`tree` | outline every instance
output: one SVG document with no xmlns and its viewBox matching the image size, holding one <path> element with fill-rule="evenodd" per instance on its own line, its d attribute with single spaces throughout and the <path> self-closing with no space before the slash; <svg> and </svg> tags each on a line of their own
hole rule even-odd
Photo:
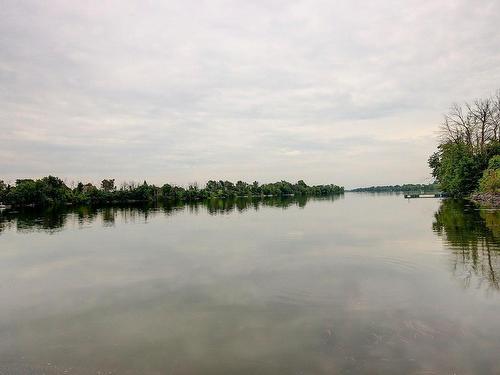
<svg viewBox="0 0 500 375">
<path fill-rule="evenodd" d="M 500 88 L 496 93 L 492 99 L 491 112 L 490 118 L 492 135 L 495 140 L 498 141 L 500 140 Z"/>
<path fill-rule="evenodd" d="M 7 191 L 7 186 L 2 179 L 1 181 L 0 179 L 0 202 L 3 202 L 5 198 L 6 197 L 4 197 Z"/>
<path fill-rule="evenodd" d="M 477 150 L 483 151 L 487 140 L 491 140 L 492 132 L 490 116 L 492 115 L 492 99 L 488 98 L 486 99 L 477 99 L 471 104 L 466 104 L 467 109 L 472 119 L 474 132 L 475 142 L 475 146 Z"/>
<path fill-rule="evenodd" d="M 500 191 L 500 155 L 495 155 L 497 156 L 492 157 L 489 162 L 488 167 L 483 173 L 483 175 L 480 181 L 480 191 L 485 192 L 496 193 Z"/>
<path fill-rule="evenodd" d="M 500 134 L 500 89 L 494 96 L 483 99 L 476 99 L 471 103 L 465 102 L 463 106 L 458 104 L 453 104 L 447 114 L 444 115 L 444 120 L 440 127 L 440 136 L 441 144 L 450 143 L 464 143 L 475 152 L 481 152 L 490 141 L 499 141 Z"/>
<path fill-rule="evenodd" d="M 80 182 L 71 190 L 60 178 L 49 176 L 38 180 L 26 179 L 20 179 L 16 181 L 16 186 L 12 188 L 0 182 L 0 198 L 2 202 L 20 206 L 31 204 L 41 205 L 64 204 L 86 204 L 95 205 L 136 202 L 149 202 L 161 199 L 187 202 L 210 198 L 234 198 L 238 196 L 248 196 L 252 194 L 260 195 L 265 194 L 280 196 L 297 193 L 302 188 L 304 195 L 315 195 L 338 194 L 343 193 L 343 188 L 333 185 L 322 185 L 308 187 L 302 180 L 294 185 L 286 181 L 282 181 L 260 186 L 256 181 L 251 185 L 240 180 L 235 184 L 229 181 L 208 181 L 205 188 L 199 188 L 196 183 L 190 184 L 187 188 L 165 184 L 161 188 L 149 184 L 145 181 L 141 184 L 132 183 L 124 184 L 117 190 L 114 184 L 114 179 L 103 180 L 100 189 L 90 183 L 84 184 Z"/>
<path fill-rule="evenodd" d="M 434 153 L 430 156 L 428 160 L 428 164 L 430 167 L 432 171 L 431 173 L 434 178 L 439 178 L 439 168 L 441 164 L 441 154 L 439 151 Z"/>
<path fill-rule="evenodd" d="M 479 187 L 479 181 L 488 165 L 488 160 L 500 153 L 500 89 L 494 96 L 484 99 L 477 99 L 470 103 L 465 102 L 463 106 L 454 104 L 445 116 L 440 128 L 440 144 L 437 152 L 431 155 L 428 161 L 432 174 L 437 180 L 444 191 L 454 196 L 461 196 L 468 195 Z M 494 184 L 496 172 L 490 170 L 482 183 L 484 189 L 487 185 L 491 189 Z"/>
<path fill-rule="evenodd" d="M 115 179 L 105 179 L 101 181 L 101 186 L 104 191 L 109 192 L 115 190 Z"/>
<path fill-rule="evenodd" d="M 478 182 L 482 172 L 482 170 L 477 159 L 468 146 L 464 143 L 448 143 L 440 146 L 439 162 L 435 154 L 432 158 L 432 162 L 434 167 L 433 173 L 438 180 L 442 189 L 446 192 L 453 196 L 464 196 L 469 194 L 475 190 L 478 186 Z"/>
</svg>

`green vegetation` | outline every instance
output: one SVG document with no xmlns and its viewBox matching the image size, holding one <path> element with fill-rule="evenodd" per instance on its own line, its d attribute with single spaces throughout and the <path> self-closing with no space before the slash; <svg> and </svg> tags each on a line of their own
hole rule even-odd
<svg viewBox="0 0 500 375">
<path fill-rule="evenodd" d="M 438 184 L 404 184 L 402 185 L 397 185 L 377 186 L 357 188 L 349 191 L 353 192 L 429 192 L 438 191 L 439 189 Z"/>
<path fill-rule="evenodd" d="M 81 204 L 100 205 L 130 202 L 148 202 L 166 200 L 186 202 L 216 198 L 223 198 L 273 196 L 324 196 L 344 193 L 344 188 L 336 185 L 325 185 L 309 186 L 301 180 L 294 184 L 284 181 L 260 185 L 257 181 L 250 184 L 240 181 L 235 184 L 228 181 L 208 181 L 204 188 L 199 188 L 197 184 L 191 184 L 186 188 L 168 184 L 158 187 L 154 185 L 149 185 L 145 180 L 143 184 L 125 183 L 117 189 L 114 179 L 104 179 L 99 188 L 89 183 L 85 184 L 80 182 L 73 188 L 68 187 L 62 180 L 56 177 L 51 176 L 36 180 L 29 179 L 17 180 L 14 186 L 7 185 L 0 180 L 0 202 L 7 204 L 18 206 L 34 205 L 45 206 L 57 204 Z"/>
<path fill-rule="evenodd" d="M 483 175 L 479 182 L 480 191 L 485 192 L 496 193 L 500 192 L 500 155 L 495 155 L 489 160 L 488 167 L 483 173 Z"/>
<path fill-rule="evenodd" d="M 500 149 L 500 90 L 494 97 L 476 100 L 472 103 L 466 103 L 462 106 L 455 104 L 445 116 L 444 121 L 440 128 L 441 132 L 440 143 L 437 150 L 429 159 L 429 165 L 442 190 L 452 196 L 459 197 L 467 196 L 479 189 L 483 192 L 497 192 L 499 184 L 498 167 L 500 163 L 499 159 Z"/>
</svg>

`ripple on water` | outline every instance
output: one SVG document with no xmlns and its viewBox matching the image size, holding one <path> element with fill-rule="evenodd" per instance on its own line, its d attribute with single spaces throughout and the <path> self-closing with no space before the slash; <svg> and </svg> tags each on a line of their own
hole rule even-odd
<svg viewBox="0 0 500 375">
<path fill-rule="evenodd" d="M 407 289 L 418 274 L 428 272 L 426 268 L 431 267 L 411 260 L 388 256 L 379 256 L 364 260 L 360 266 L 354 256 L 349 260 L 343 259 L 341 267 L 333 267 L 300 279 L 294 278 L 287 275 L 273 279 L 266 287 L 268 297 L 271 303 L 298 307 L 303 306 L 316 307 L 320 306 L 333 307 L 337 306 L 342 309 L 357 310 L 386 309 L 390 306 L 408 306 L 414 297 Z M 400 282 L 404 278 L 407 282 Z M 354 271 L 349 271 L 352 266 Z M 408 275 L 412 276 L 408 280 Z"/>
</svg>

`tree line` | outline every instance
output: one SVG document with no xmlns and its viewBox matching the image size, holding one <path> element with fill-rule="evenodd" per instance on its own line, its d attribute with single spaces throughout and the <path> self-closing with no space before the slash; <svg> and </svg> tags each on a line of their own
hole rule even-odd
<svg viewBox="0 0 500 375">
<path fill-rule="evenodd" d="M 376 186 L 356 188 L 349 191 L 353 192 L 431 192 L 439 190 L 438 184 L 403 184 L 401 185 L 394 185 Z"/>
<path fill-rule="evenodd" d="M 439 184 L 441 189 L 450 195 L 458 197 L 467 196 L 476 191 L 491 193 L 498 193 L 500 188 L 500 89 L 496 94 L 488 98 L 479 99 L 461 104 L 453 104 L 448 113 L 444 115 L 444 119 L 439 129 L 439 141 L 438 150 L 430 156 L 428 162 L 434 176 Z"/>
<path fill-rule="evenodd" d="M 209 180 L 202 189 L 195 183 L 185 187 L 169 184 L 165 184 L 160 187 L 150 184 L 145 181 L 141 184 L 133 183 L 124 183 L 119 187 L 115 186 L 115 179 L 103 179 L 99 187 L 92 184 L 79 182 L 73 187 L 67 186 L 65 182 L 57 177 L 49 176 L 39 179 L 17 179 L 14 186 L 0 181 L 0 202 L 11 205 L 18 206 L 34 205 L 43 206 L 58 204 L 98 205 L 133 202 L 152 202 L 162 200 L 167 200 L 185 202 L 208 199 L 262 196 L 324 196 L 344 193 L 344 188 L 333 184 L 309 186 L 302 179 L 296 183 L 281 181 L 273 183 L 260 184 L 256 181 L 250 184 L 242 181 L 235 182 Z"/>
</svg>

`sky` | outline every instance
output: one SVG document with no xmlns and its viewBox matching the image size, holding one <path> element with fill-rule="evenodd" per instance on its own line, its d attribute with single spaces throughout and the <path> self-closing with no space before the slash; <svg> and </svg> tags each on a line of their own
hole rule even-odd
<svg viewBox="0 0 500 375">
<path fill-rule="evenodd" d="M 349 187 L 404 183 L 427 183 L 431 181 L 427 160 L 437 145 L 436 131 L 451 103 L 492 95 L 500 86 L 500 35 L 498 31 L 500 0 L 274 1 L 270 0 L 198 1 L 44 1 L 0 0 L 0 179 L 13 182 L 16 178 L 39 177 L 51 174 L 70 181 L 99 181 L 104 178 L 128 181 L 183 184 L 218 179 L 269 182 L 283 179 L 291 181 L 302 179 L 310 184 L 333 183 Z"/>
</svg>

